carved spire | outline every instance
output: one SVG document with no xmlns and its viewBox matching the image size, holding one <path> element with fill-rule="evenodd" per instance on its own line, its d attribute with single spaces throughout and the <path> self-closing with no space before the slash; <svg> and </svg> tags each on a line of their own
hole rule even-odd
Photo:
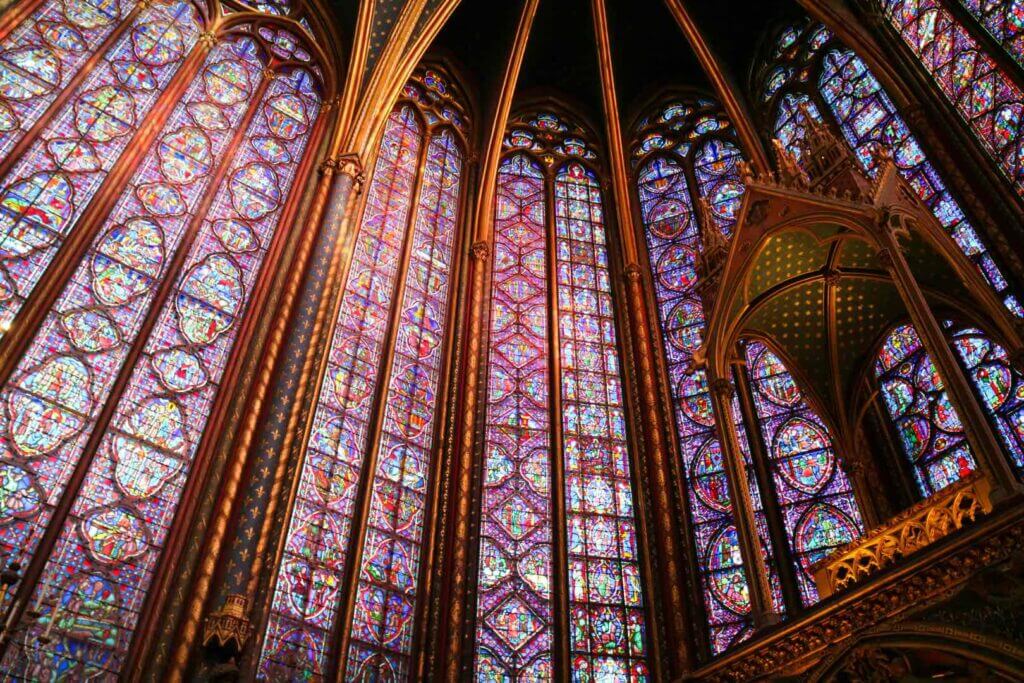
<svg viewBox="0 0 1024 683">
<path fill-rule="evenodd" d="M 801 153 L 800 164 L 809 181 L 809 189 L 815 192 L 854 199 L 867 199 L 871 193 L 871 182 L 862 169 L 849 146 L 835 135 L 825 123 L 815 117 L 805 102 L 800 108 L 806 132 L 798 143 Z"/>
</svg>

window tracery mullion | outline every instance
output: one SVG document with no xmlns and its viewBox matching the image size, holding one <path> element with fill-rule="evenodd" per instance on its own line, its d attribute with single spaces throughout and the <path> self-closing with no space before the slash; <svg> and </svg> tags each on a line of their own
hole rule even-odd
<svg viewBox="0 0 1024 683">
<path fill-rule="evenodd" d="M 204 192 L 204 202 L 196 209 L 174 258 L 166 271 L 127 356 L 122 362 L 111 390 L 98 417 L 90 426 L 91 432 L 57 505 L 47 524 L 46 529 L 19 584 L 8 618 L 12 624 L 23 618 L 29 597 L 36 591 L 38 582 L 74 504 L 86 475 L 90 468 L 100 443 L 109 427 L 115 411 L 162 308 L 173 290 L 191 244 L 206 215 L 206 211 L 227 171 L 238 147 L 243 140 L 249 122 L 258 110 L 257 104 L 269 83 L 269 79 L 264 78 L 258 87 L 257 98 L 250 101 L 250 105 L 231 141 L 222 154 L 216 173 Z M 0 647 L 0 659 L 9 651 L 9 640 Z"/>
<path fill-rule="evenodd" d="M 555 227 L 555 166 L 546 164 L 544 173 L 547 291 L 549 393 L 550 461 L 551 469 L 552 523 L 551 528 L 553 585 L 552 590 L 552 674 L 557 681 L 569 678 L 572 666 L 569 626 L 570 605 L 569 592 L 567 514 L 565 479 L 561 344 L 559 324 L 559 293 L 557 283 L 557 237 Z"/>
<path fill-rule="evenodd" d="M 353 672 L 349 670 L 351 645 L 352 623 L 363 560 L 364 546 L 378 460 L 388 389 L 390 384 L 393 358 L 402 307 L 396 303 L 402 301 L 406 287 L 417 216 L 420 208 L 420 196 L 423 189 L 424 169 L 432 133 L 422 119 L 422 114 L 416 109 L 421 131 L 417 160 L 414 169 L 416 174 L 413 185 L 403 231 L 403 239 L 390 300 L 390 305 L 378 368 L 367 433 L 368 437 L 360 471 L 355 509 L 348 541 L 347 563 L 342 595 L 343 607 L 340 611 L 332 640 L 333 656 L 327 660 L 336 663 L 328 669 L 336 672 L 335 681 L 349 680 Z"/>
<path fill-rule="evenodd" d="M 760 496 L 766 499 L 762 501 L 762 513 L 766 521 L 773 549 L 777 556 L 774 564 L 783 595 L 785 607 L 788 613 L 795 613 L 802 609 L 802 602 L 793 571 L 795 566 L 781 510 L 777 488 L 769 470 L 770 464 L 769 451 L 754 402 L 753 390 L 745 369 L 745 356 L 741 347 L 738 357 L 744 359 L 742 364 L 733 366 L 732 378 L 737 394 L 737 399 L 742 416 L 742 424 L 736 427 L 744 429 L 747 441 L 751 450 L 752 467 L 748 468 L 748 476 L 753 473 Z M 747 523 L 756 524 L 756 520 L 751 520 Z"/>
</svg>

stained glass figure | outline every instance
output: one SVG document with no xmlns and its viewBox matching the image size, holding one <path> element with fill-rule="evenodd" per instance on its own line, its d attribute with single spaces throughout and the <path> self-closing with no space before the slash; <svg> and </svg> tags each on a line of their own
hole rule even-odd
<svg viewBox="0 0 1024 683">
<path fill-rule="evenodd" d="M 200 32 L 199 17 L 194 5 L 184 0 L 162 0 L 137 13 L 127 27 L 56 112 L 51 113 L 42 130 L 21 154 L 0 163 L 0 336 L 8 329 L 21 309 L 118 160 L 195 43 Z M 84 2 L 60 4 L 81 8 L 79 20 L 89 23 L 114 21 L 120 10 L 116 2 L 105 2 L 99 7 Z M 23 68 L 39 69 L 26 63 Z"/>
<path fill-rule="evenodd" d="M 967 327 L 956 330 L 952 337 L 953 346 L 985 407 L 994 420 L 996 430 L 1019 475 L 1024 471 L 1024 376 L 1012 366 L 1006 350 L 994 342 L 981 330 Z"/>
<path fill-rule="evenodd" d="M 24 625 L 24 647 L 9 649 L 0 665 L 5 675 L 88 678 L 116 675 L 122 666 L 192 467 L 267 254 L 280 231 L 282 213 L 320 107 L 319 87 L 304 70 L 266 76 L 255 40 L 240 35 L 213 47 L 120 195 L 77 270 L 57 300 L 3 392 L 6 401 L 26 407 L 6 423 L 7 444 L 31 490 L 46 494 L 34 509 L 0 530 L 5 548 L 31 555 L 48 523 L 61 525 L 30 600 L 39 618 Z M 158 43 L 175 29 L 165 20 L 141 63 L 150 67 L 180 60 L 180 49 Z M 104 127 L 115 132 L 123 117 L 104 123 L 108 110 L 101 110 L 85 138 Z M 65 519 L 51 519 L 61 495 L 75 496 Z M 66 488 L 76 470 L 85 475 L 77 490 Z M 210 208 L 197 214 L 204 198 Z"/>
<path fill-rule="evenodd" d="M 502 163 L 497 182 L 486 435 L 481 522 L 481 541 L 478 580 L 476 678 L 481 681 L 551 679 L 552 612 L 552 580 L 551 456 L 549 403 L 550 379 L 547 303 L 548 299 L 546 228 L 547 197 L 543 169 L 527 156 L 513 155 Z"/>
<path fill-rule="evenodd" d="M 892 421 L 905 455 L 910 462 L 921 494 L 926 497 L 954 483 L 974 470 L 976 465 L 965 436 L 962 423 L 946 392 L 943 382 L 913 327 L 904 325 L 894 328 L 886 337 L 875 362 L 875 372 L 884 404 Z"/>
<path fill-rule="evenodd" d="M 738 162 L 742 159 L 731 132 L 706 131 L 704 135 L 692 134 L 700 121 L 720 120 L 715 103 L 677 102 L 662 107 L 636 135 L 640 142 L 633 155 L 638 167 L 638 190 L 659 320 L 666 344 L 665 352 L 687 495 L 712 654 L 720 653 L 752 634 L 749 590 L 727 483 L 723 453 L 704 370 L 691 370 L 694 352 L 701 346 L 705 325 L 703 307 L 698 291 L 697 257 L 702 248 L 697 221 L 706 220 L 725 236 L 731 235 L 743 189 L 738 176 Z M 750 494 L 769 567 L 774 606 L 779 613 L 785 612 L 760 492 L 753 477 L 748 475 Z M 748 467 L 752 464 L 740 412 L 734 406 L 735 426 Z M 707 208 L 698 219 L 697 202 L 703 202 Z M 664 144 L 649 145 L 650 136 L 658 136 Z"/>
<path fill-rule="evenodd" d="M 768 455 L 777 502 L 785 528 L 802 600 L 805 606 L 813 605 L 819 598 L 810 568 L 837 548 L 861 536 L 864 527 L 850 483 L 837 458 L 828 429 L 811 407 L 781 360 L 763 342 L 753 341 L 746 344 L 747 371 L 762 437 Z"/>
<path fill-rule="evenodd" d="M 876 0 L 883 15 L 934 81 L 937 87 L 968 125 L 984 149 L 1018 192 L 1024 195 L 1024 142 L 1021 135 L 1024 130 L 1024 92 L 998 65 L 966 28 L 940 0 Z M 1015 47 L 1011 36 L 1004 32 L 996 37 L 1020 59 L 1019 46 Z M 1013 13 L 1019 19 L 1020 7 Z"/>
<path fill-rule="evenodd" d="M 1024 67 L 1024 4 L 1019 0 L 958 0 L 973 15 L 980 24 L 1020 65 Z"/>
<path fill-rule="evenodd" d="M 841 132 L 863 166 L 872 175 L 876 174 L 876 156 L 879 151 L 889 152 L 902 175 L 916 191 L 957 245 L 972 262 L 1011 312 L 1024 317 L 1024 311 L 987 247 L 975 230 L 912 134 L 892 101 L 858 56 L 844 47 L 823 27 L 810 24 L 802 29 L 803 41 L 791 46 L 778 61 L 782 64 L 767 71 L 764 90 L 773 118 L 774 133 L 788 150 L 799 154 L 799 144 L 806 132 L 803 118 L 807 112 L 820 122 L 824 111 Z M 780 68 L 786 68 L 787 80 L 781 85 L 777 83 Z"/>
<path fill-rule="evenodd" d="M 338 629 L 347 629 L 349 648 L 341 656 L 346 680 L 410 679 L 413 631 L 435 450 L 435 434 L 444 361 L 463 160 L 462 126 L 466 116 L 450 81 L 439 72 L 420 69 L 404 89 L 404 98 L 388 118 L 341 298 L 300 474 L 300 482 L 286 534 L 259 666 L 260 679 L 322 680 Z M 342 625 L 344 580 L 348 563 L 359 561 L 351 622 Z M 359 481 L 365 469 L 369 486 L 367 511 L 356 510 Z"/>
</svg>

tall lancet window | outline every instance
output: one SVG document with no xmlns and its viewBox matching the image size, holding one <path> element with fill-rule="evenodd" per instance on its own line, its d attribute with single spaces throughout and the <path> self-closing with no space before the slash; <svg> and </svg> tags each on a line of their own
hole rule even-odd
<svg viewBox="0 0 1024 683">
<path fill-rule="evenodd" d="M 775 42 L 773 57 L 762 69 L 762 95 L 772 131 L 791 152 L 799 154 L 799 142 L 805 133 L 807 114 L 840 131 L 870 175 L 876 172 L 876 151 L 888 151 L 901 172 L 949 234 L 959 249 L 972 261 L 1012 314 L 1024 317 L 1024 310 L 995 260 L 877 80 L 856 54 L 842 46 L 825 27 L 811 23 L 783 30 Z M 882 347 L 874 372 L 904 453 L 914 468 L 921 495 L 930 495 L 975 468 L 956 413 L 948 401 L 936 372 L 932 382 L 924 369 L 919 378 L 899 379 L 895 376 L 910 367 L 935 368 L 911 327 L 896 329 Z M 1024 461 L 1024 450 L 1014 428 L 1007 429 L 1006 402 L 995 403 L 986 397 L 985 378 L 972 374 L 979 397 L 987 407 L 1007 451 L 1018 465 Z M 1007 365 L 1013 385 L 1021 384 L 1024 377 Z M 970 367 L 974 361 L 962 347 L 956 347 L 964 363 Z M 938 408 L 927 409 L 929 396 L 942 400 Z M 1005 351 L 988 341 L 997 355 Z M 977 331 L 970 338 L 979 339 Z"/>
<path fill-rule="evenodd" d="M 886 19 L 932 78 L 937 87 L 968 125 L 984 149 L 1017 191 L 1024 196 L 1024 91 L 984 48 L 972 31 L 989 29 L 1015 60 L 1021 61 L 1020 8 L 1017 2 L 963 2 L 973 14 L 984 19 L 985 29 L 974 23 L 967 27 L 939 0 L 874 0 Z M 1017 25 L 1004 20 L 1013 18 Z"/>
<path fill-rule="evenodd" d="M 726 478 L 722 447 L 713 416 L 705 372 L 691 370 L 694 352 L 701 346 L 705 325 L 703 305 L 698 292 L 697 258 L 702 248 L 698 220 L 705 220 L 725 238 L 731 236 L 744 189 L 739 179 L 738 162 L 743 161 L 730 124 L 714 101 L 707 99 L 689 99 L 667 104 L 638 124 L 637 143 L 633 153 L 648 256 L 651 264 L 657 308 L 666 346 L 665 351 L 679 447 L 687 486 L 690 532 L 694 540 L 711 652 L 720 653 L 752 633 L 749 590 Z M 784 612 L 771 539 L 767 535 L 760 492 L 751 475 L 751 498 L 757 510 L 757 522 L 769 561 L 775 607 Z M 750 458 L 741 417 L 735 407 L 737 430 L 743 441 L 744 455 Z M 708 210 L 698 215 L 697 207 L 704 202 Z"/>
<path fill-rule="evenodd" d="M 760 537 L 769 580 L 771 608 L 780 614 L 814 603 L 818 597 L 808 572 L 809 564 L 837 545 L 861 533 L 860 515 L 824 426 L 805 401 L 780 360 L 760 342 L 748 344 L 749 364 L 756 371 L 736 388 L 744 391 L 751 384 L 756 412 L 743 421 L 739 395 L 733 402 L 734 427 L 738 438 L 755 519 L 742 522 L 735 517 L 726 475 L 721 434 L 713 416 L 705 371 L 693 368 L 694 354 L 702 345 L 705 326 L 698 262 L 708 234 L 727 242 L 732 236 L 744 189 L 738 172 L 742 156 L 730 123 L 714 101 L 693 98 L 670 101 L 638 123 L 633 157 L 656 304 L 665 346 L 665 358 L 687 497 L 688 523 L 693 540 L 711 654 L 719 654 L 749 636 L 753 627 L 747 570 L 739 546 L 738 523 L 752 523 Z M 795 576 L 801 591 L 800 604 L 786 605 L 781 590 L 782 572 Z M 774 481 L 759 481 L 753 458 L 765 452 Z M 786 534 L 773 537 L 769 520 L 775 517 Z M 785 388 L 788 402 L 768 400 L 777 398 L 771 390 Z M 806 437 L 817 437 L 816 447 L 807 447 Z M 782 566 L 782 556 L 792 557 L 791 566 Z M 839 499 L 840 513 L 831 504 Z"/>
<path fill-rule="evenodd" d="M 437 69 L 421 69 L 405 87 L 401 99 L 388 117 L 344 284 L 302 462 L 300 480 L 288 524 L 261 655 L 259 677 L 268 680 L 321 680 L 332 667 L 340 667 L 346 680 L 402 680 L 410 678 L 417 602 L 434 474 L 439 397 L 450 347 L 449 326 L 467 121 L 453 82 Z M 353 585 L 344 585 L 347 570 Z"/>
<path fill-rule="evenodd" d="M 477 680 L 546 680 L 557 674 L 575 680 L 647 680 L 645 614 L 624 403 L 601 186 L 593 169 L 597 158 L 582 129 L 549 112 L 515 118 L 504 141 L 507 153 L 499 171 L 495 212 L 489 375 L 483 481 L 475 672 Z M 567 638 L 570 658 L 563 672 L 554 671 L 555 649 Z M 564 634 L 556 631 L 556 612 L 567 609 Z"/>
<path fill-rule="evenodd" d="M 983 29 L 999 42 L 1002 48 L 1022 66 L 1024 66 L 1024 5 L 1018 0 L 958 0 L 977 20 Z"/>
<path fill-rule="evenodd" d="M 179 506 L 213 443 L 203 432 L 225 405 L 251 321 L 263 306 L 259 281 L 273 273 L 297 209 L 301 179 L 311 163 L 306 152 L 316 135 L 323 90 L 310 37 L 255 12 L 228 20 L 217 5 L 203 10 L 188 2 L 161 0 L 145 2 L 45 2 L 4 40 L 1 116 L 8 116 L 0 209 L 3 344 L 8 363 L 0 365 L 2 475 L 0 545 L 7 564 L 18 562 L 25 577 L 4 605 L 9 625 L 0 658 L 0 677 L 88 679 L 118 675 L 130 652 L 149 589 L 167 574 L 161 559 L 173 527 L 189 522 L 178 517 Z"/>
</svg>

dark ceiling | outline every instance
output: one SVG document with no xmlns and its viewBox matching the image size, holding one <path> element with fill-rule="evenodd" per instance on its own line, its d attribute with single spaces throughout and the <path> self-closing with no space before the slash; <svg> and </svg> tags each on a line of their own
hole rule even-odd
<svg viewBox="0 0 1024 683">
<path fill-rule="evenodd" d="M 710 85 L 693 52 L 663 0 L 606 0 L 619 101 L 624 124 L 628 125 L 641 105 L 663 88 L 676 87 L 710 90 Z M 593 121 L 601 121 L 602 102 L 590 0 L 540 0 L 518 85 L 517 98 L 552 92 L 579 108 Z M 485 113 L 493 107 L 523 3 L 519 0 L 463 0 L 433 44 L 433 52 L 448 55 L 465 74 Z M 737 84 L 744 88 L 763 35 L 776 22 L 802 14 L 795 0 L 689 0 L 686 5 L 712 50 Z"/>
</svg>

